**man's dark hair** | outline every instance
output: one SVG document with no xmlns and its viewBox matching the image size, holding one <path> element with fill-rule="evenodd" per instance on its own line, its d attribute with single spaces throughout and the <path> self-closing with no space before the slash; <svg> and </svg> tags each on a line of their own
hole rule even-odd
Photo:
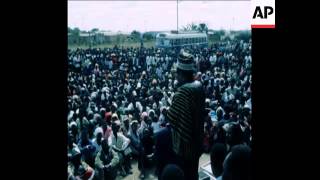
<svg viewBox="0 0 320 180">
<path fill-rule="evenodd" d="M 178 68 L 177 69 L 177 75 L 179 73 L 180 74 L 184 77 L 185 77 L 187 81 L 189 81 L 193 80 L 193 71 L 190 71 L 182 70 Z"/>
<path fill-rule="evenodd" d="M 236 145 L 231 149 L 231 153 L 230 154 L 225 161 L 224 167 L 224 171 L 222 176 L 222 180 L 251 180 L 251 148 L 246 145 Z"/>
<path fill-rule="evenodd" d="M 104 153 L 108 153 L 109 149 L 108 139 L 103 139 L 101 142 L 101 146 Z"/>
<path fill-rule="evenodd" d="M 181 180 L 185 179 L 184 177 L 184 173 L 181 168 L 174 164 L 170 164 L 166 165 L 162 172 L 161 177 L 160 179 L 163 180 Z"/>
<path fill-rule="evenodd" d="M 211 150 L 210 157 L 212 171 L 216 178 L 222 174 L 223 168 L 223 162 L 227 154 L 227 149 L 225 145 L 221 143 L 217 143 L 215 144 L 214 144 Z"/>
<path fill-rule="evenodd" d="M 228 143 L 231 147 L 235 145 L 243 143 L 243 133 L 241 129 L 240 124 L 236 123 L 233 123 L 231 126 L 229 132 L 230 130 L 230 134 L 231 138 L 230 136 Z"/>
</svg>

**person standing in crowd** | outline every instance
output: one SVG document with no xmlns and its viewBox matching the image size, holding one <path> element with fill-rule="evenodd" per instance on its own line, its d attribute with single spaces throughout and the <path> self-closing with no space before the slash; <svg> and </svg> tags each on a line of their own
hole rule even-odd
<svg viewBox="0 0 320 180">
<path fill-rule="evenodd" d="M 81 152 L 79 148 L 76 144 L 73 143 L 73 138 L 71 134 L 68 134 L 68 179 L 92 179 L 95 173 L 95 172 L 92 167 L 82 160 L 82 156 Z"/>
<path fill-rule="evenodd" d="M 132 150 L 132 153 L 133 155 L 138 157 L 138 170 L 139 168 L 141 173 L 140 173 L 139 177 L 143 179 L 145 177 L 144 162 L 144 157 L 145 155 L 143 146 L 141 141 L 141 137 L 138 134 L 138 122 L 137 120 L 133 120 L 131 123 L 131 125 L 128 133 L 128 137 L 130 140 L 131 141 L 130 146 Z"/>
<path fill-rule="evenodd" d="M 168 125 L 163 128 L 162 128 L 156 133 L 155 134 L 155 150 L 156 170 L 156 174 L 158 177 L 160 179 L 163 169 L 167 164 L 174 163 L 174 153 L 172 149 L 172 145 L 171 130 L 170 125 Z"/>
<path fill-rule="evenodd" d="M 86 163 L 90 165 L 92 167 L 94 167 L 94 161 L 95 147 L 92 142 L 89 138 L 89 137 L 88 133 L 86 129 L 83 129 L 81 134 L 81 138 L 78 144 L 79 148 L 80 148 L 81 154 L 83 154 L 84 159 Z"/>
<path fill-rule="evenodd" d="M 199 81 L 194 81 L 195 66 L 194 61 L 194 57 L 189 53 L 182 50 L 179 56 L 178 61 L 177 72 L 178 88 L 173 98 L 173 102 L 168 111 L 168 119 L 172 129 L 172 138 L 173 150 L 176 155 L 178 164 L 183 170 L 187 179 L 193 180 L 198 179 L 198 170 L 199 158 L 202 153 L 202 145 L 204 124 L 205 108 L 205 97 L 202 85 Z"/>
<path fill-rule="evenodd" d="M 96 129 L 94 133 L 95 138 L 92 141 L 93 146 L 95 147 L 95 151 L 94 156 L 95 157 L 97 153 L 101 150 L 101 144 L 103 140 L 103 131 L 101 127 L 100 127 L 96 128 Z"/>
</svg>

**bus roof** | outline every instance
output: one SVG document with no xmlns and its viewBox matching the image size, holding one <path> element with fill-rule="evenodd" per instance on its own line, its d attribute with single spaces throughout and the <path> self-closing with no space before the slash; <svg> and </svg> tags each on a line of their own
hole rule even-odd
<svg viewBox="0 0 320 180">
<path fill-rule="evenodd" d="M 204 33 L 181 33 L 177 34 L 173 33 L 160 33 L 156 35 L 157 39 L 159 37 L 164 37 L 169 39 L 180 38 L 192 38 L 199 37 L 197 38 L 206 37 L 208 36 Z"/>
</svg>

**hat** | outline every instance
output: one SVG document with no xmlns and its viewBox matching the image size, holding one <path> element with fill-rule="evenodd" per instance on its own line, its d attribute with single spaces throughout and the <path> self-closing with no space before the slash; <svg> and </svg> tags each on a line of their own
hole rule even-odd
<svg viewBox="0 0 320 180">
<path fill-rule="evenodd" d="M 111 119 L 115 119 L 118 120 L 119 119 L 117 114 L 115 113 L 113 113 L 111 117 Z"/>
<path fill-rule="evenodd" d="M 148 116 L 147 112 L 143 112 L 141 115 L 141 119 L 144 119 L 145 116 Z"/>
<path fill-rule="evenodd" d="M 131 125 L 135 124 L 139 124 L 140 123 L 136 120 L 133 120 L 131 123 Z"/>
<path fill-rule="evenodd" d="M 103 133 L 103 129 L 101 127 L 97 127 L 94 132 L 94 134 L 96 137 L 98 133 L 104 134 Z"/>
<path fill-rule="evenodd" d="M 196 71 L 196 69 L 193 55 L 183 50 L 182 50 L 179 55 L 178 60 L 177 68 L 178 68 L 185 71 Z"/>
<path fill-rule="evenodd" d="M 77 128 L 77 123 L 74 121 L 72 121 L 69 125 L 70 129 L 72 126 L 76 126 Z"/>
<path fill-rule="evenodd" d="M 155 79 L 152 80 L 152 85 L 157 84 L 157 80 Z"/>
</svg>

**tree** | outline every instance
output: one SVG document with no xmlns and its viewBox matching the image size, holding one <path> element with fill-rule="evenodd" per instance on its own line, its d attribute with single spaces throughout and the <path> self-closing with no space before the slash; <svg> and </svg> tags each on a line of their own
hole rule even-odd
<svg viewBox="0 0 320 180">
<path fill-rule="evenodd" d="M 80 29 L 77 27 L 76 27 L 72 30 L 72 34 L 76 36 L 79 36 L 80 32 Z"/>
<path fill-rule="evenodd" d="M 93 28 L 91 31 L 91 33 L 95 33 L 99 31 L 99 29 L 97 28 Z"/>
<path fill-rule="evenodd" d="M 206 24 L 204 23 L 200 23 L 197 29 L 199 30 L 197 31 L 208 33 L 208 28 Z"/>
<path fill-rule="evenodd" d="M 183 26 L 182 30 L 187 31 L 197 31 L 198 30 L 198 26 L 194 23 L 192 21 L 192 23 L 185 26 Z"/>
<path fill-rule="evenodd" d="M 153 35 L 150 33 L 144 33 L 143 35 L 143 39 L 147 40 L 148 41 L 153 39 Z"/>
<path fill-rule="evenodd" d="M 139 31 L 133 30 L 131 33 L 131 37 L 135 40 L 139 40 L 140 39 L 141 33 Z"/>
<path fill-rule="evenodd" d="M 240 31 L 236 33 L 235 38 L 235 39 L 240 40 L 245 40 L 243 41 L 248 42 L 251 38 L 251 32 L 249 31 Z"/>
</svg>

